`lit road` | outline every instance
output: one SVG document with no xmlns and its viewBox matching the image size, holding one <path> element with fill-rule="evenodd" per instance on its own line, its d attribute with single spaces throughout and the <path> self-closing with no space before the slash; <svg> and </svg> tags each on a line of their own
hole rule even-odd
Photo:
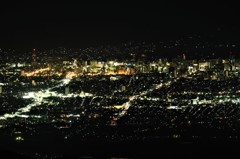
<svg viewBox="0 0 240 159">
<path fill-rule="evenodd" d="M 131 106 L 133 101 L 139 98 L 140 97 L 147 95 L 149 93 L 153 92 L 155 90 L 160 89 L 164 86 L 170 86 L 172 83 L 172 81 L 165 81 L 165 82 L 155 85 L 147 90 L 139 93 L 139 94 L 131 96 L 130 98 L 129 96 L 129 100 L 122 105 L 123 109 L 123 110 L 118 113 L 117 116 L 115 116 L 113 120 L 116 121 L 118 120 L 126 114 L 127 114 L 128 110 Z"/>
<path fill-rule="evenodd" d="M 50 69 L 50 67 L 46 67 L 48 68 L 44 68 L 38 69 L 37 70 L 30 72 L 24 74 L 29 77 L 32 76 L 36 75 L 37 74 L 45 71 L 49 71 Z"/>
</svg>

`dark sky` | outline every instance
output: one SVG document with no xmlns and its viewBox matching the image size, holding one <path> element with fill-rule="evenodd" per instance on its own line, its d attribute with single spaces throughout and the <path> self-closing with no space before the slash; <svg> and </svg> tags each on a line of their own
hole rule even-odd
<svg viewBox="0 0 240 159">
<path fill-rule="evenodd" d="M 64 2 L 58 1 L 23 1 L 19 2 L 9 2 L 0 4 L 0 47 L 16 48 L 53 47 L 61 46 L 66 47 L 78 47 L 91 46 L 103 44 L 109 44 L 132 40 L 159 40 L 178 37 L 196 33 L 198 34 L 215 32 L 217 29 L 230 34 L 239 34 L 238 27 L 238 19 L 239 12 L 236 4 L 232 3 L 214 1 L 208 2 L 193 2 L 182 1 L 177 3 L 170 0 L 154 2 L 149 1 L 143 2 L 102 1 L 97 3 L 92 1 L 82 2 L 72 1 L 68 0 Z"/>
</svg>

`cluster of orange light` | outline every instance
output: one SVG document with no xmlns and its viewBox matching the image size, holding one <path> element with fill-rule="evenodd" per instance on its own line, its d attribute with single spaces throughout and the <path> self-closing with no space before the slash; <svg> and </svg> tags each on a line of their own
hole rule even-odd
<svg viewBox="0 0 240 159">
<path fill-rule="evenodd" d="M 29 76 L 27 77 L 32 76 L 33 76 L 39 73 L 50 70 L 50 69 L 48 66 L 47 68 L 43 68 L 35 70 L 31 72 L 25 73 L 25 76 Z"/>
<path fill-rule="evenodd" d="M 102 74 L 106 75 L 129 75 L 135 73 L 129 70 L 120 70 L 116 72 L 112 71 L 109 71 Z M 39 73 L 50 70 L 50 67 L 46 67 L 48 68 L 42 68 L 35 70 L 31 72 L 27 72 L 23 74 L 26 76 L 28 76 L 28 77 L 37 75 Z M 66 79 L 71 79 L 76 76 L 78 75 L 74 72 L 68 72 L 66 75 Z M 98 75 L 98 73 L 89 73 L 86 75 L 94 76 Z M 43 74 L 42 76 L 44 76 Z"/>
<path fill-rule="evenodd" d="M 66 75 L 66 79 L 72 79 L 75 75 L 76 77 L 76 73 L 74 72 L 68 72 Z"/>
<path fill-rule="evenodd" d="M 134 71 L 124 70 L 120 70 L 116 72 L 114 71 L 110 71 L 102 73 L 100 74 L 104 75 L 129 75 L 134 74 Z M 95 76 L 99 75 L 99 73 L 87 73 L 87 75 L 91 76 Z"/>
</svg>

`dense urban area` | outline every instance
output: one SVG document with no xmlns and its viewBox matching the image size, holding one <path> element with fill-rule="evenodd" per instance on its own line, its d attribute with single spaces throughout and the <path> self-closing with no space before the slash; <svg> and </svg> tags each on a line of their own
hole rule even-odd
<svg viewBox="0 0 240 159">
<path fill-rule="evenodd" d="M 0 104 L 0 141 L 2 147 L 15 145 L 20 152 L 30 152 L 35 158 L 49 158 L 41 154 L 41 148 L 37 148 L 39 152 L 35 150 L 21 150 L 28 148 L 20 146 L 32 142 L 39 143 L 39 145 L 55 143 L 72 143 L 76 144 L 81 143 L 109 142 L 120 143 L 129 142 L 174 141 L 192 142 L 202 140 L 217 140 L 238 141 L 240 137 L 240 122 L 239 118 L 240 108 L 240 59 L 237 55 L 240 46 L 233 43 L 214 43 L 208 42 L 195 35 L 195 36 L 173 41 L 161 42 L 130 42 L 114 46 L 104 46 L 79 49 L 61 48 L 49 49 L 35 48 L 31 50 L 19 52 L 13 49 L 0 49 Z M 53 151 L 56 158 L 58 151 L 51 150 L 46 152 L 49 156 Z"/>
</svg>

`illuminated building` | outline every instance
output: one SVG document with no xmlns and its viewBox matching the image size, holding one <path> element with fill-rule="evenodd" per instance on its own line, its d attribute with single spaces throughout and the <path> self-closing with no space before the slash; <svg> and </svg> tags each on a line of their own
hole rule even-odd
<svg viewBox="0 0 240 159">
<path fill-rule="evenodd" d="M 175 67 L 170 67 L 169 70 L 169 74 L 172 75 L 170 76 L 174 78 L 177 77 L 177 71 Z"/>
<path fill-rule="evenodd" d="M 121 85 L 121 90 L 122 92 L 126 90 L 126 86 L 125 85 Z"/>
<path fill-rule="evenodd" d="M 90 65 L 93 66 L 97 65 L 98 62 L 96 60 L 92 60 L 91 62 L 90 60 Z"/>
<path fill-rule="evenodd" d="M 158 67 L 156 63 L 154 62 L 152 63 L 150 63 L 150 69 L 151 71 L 155 71 L 158 70 Z"/>
<path fill-rule="evenodd" d="M 132 56 L 131 61 L 136 61 L 136 55 L 137 54 L 133 53 L 130 55 Z"/>
<path fill-rule="evenodd" d="M 229 71 L 227 69 L 225 72 L 225 77 L 228 77 L 229 75 Z"/>
<path fill-rule="evenodd" d="M 65 87 L 65 95 L 71 94 L 70 93 L 70 88 L 69 87 Z"/>
<path fill-rule="evenodd" d="M 21 69 L 20 75 L 23 76 L 25 75 L 25 72 L 22 70 Z"/>
<path fill-rule="evenodd" d="M 76 68 L 77 66 L 78 68 L 77 62 L 77 58 L 76 60 L 75 58 L 72 66 Z"/>
<path fill-rule="evenodd" d="M 209 69 L 210 67 L 210 63 L 205 61 L 203 62 L 199 62 L 199 70 L 201 71 L 205 71 Z"/>
<path fill-rule="evenodd" d="M 187 55 L 183 54 L 183 60 L 186 60 L 186 56 Z"/>
<path fill-rule="evenodd" d="M 36 86 L 36 84 L 35 80 L 32 80 L 32 85 L 35 86 Z"/>
<path fill-rule="evenodd" d="M 3 88 L 1 84 L 0 86 L 0 94 L 4 93 L 3 92 Z"/>
<path fill-rule="evenodd" d="M 143 54 L 141 55 L 142 61 L 145 61 L 145 56 L 147 55 Z"/>
<path fill-rule="evenodd" d="M 37 63 L 36 58 L 36 49 L 33 49 L 32 60 L 32 66 L 36 66 Z"/>
</svg>

